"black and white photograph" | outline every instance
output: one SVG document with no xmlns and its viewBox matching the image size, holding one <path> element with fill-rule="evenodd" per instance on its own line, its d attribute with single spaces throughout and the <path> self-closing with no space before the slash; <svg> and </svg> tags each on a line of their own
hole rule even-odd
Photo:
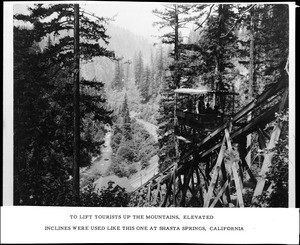
<svg viewBox="0 0 300 245">
<path fill-rule="evenodd" d="M 11 81 L 4 81 L 11 89 L 11 112 L 4 111 L 4 129 L 10 123 L 12 134 L 11 162 L 3 162 L 9 164 L 11 183 L 5 203 L 11 206 L 66 207 L 103 207 L 124 208 L 124 212 L 133 208 L 194 208 L 201 213 L 201 208 L 234 209 L 295 208 L 295 113 L 294 82 L 294 49 L 291 45 L 291 16 L 294 9 L 287 3 L 233 3 L 111 2 L 97 1 L 61 2 L 16 2 L 11 4 L 13 13 L 11 30 L 12 64 Z M 162 219 L 173 219 L 166 214 Z"/>
</svg>

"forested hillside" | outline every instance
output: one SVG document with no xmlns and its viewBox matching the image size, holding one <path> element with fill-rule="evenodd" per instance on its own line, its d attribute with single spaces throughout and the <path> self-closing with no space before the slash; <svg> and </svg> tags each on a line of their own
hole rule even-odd
<svg viewBox="0 0 300 245">
<path fill-rule="evenodd" d="M 150 63 L 151 52 L 155 51 L 153 45 L 146 39 L 142 37 L 132 33 L 126 29 L 116 26 L 111 22 L 107 27 L 107 34 L 111 37 L 107 46 L 107 48 L 114 51 L 117 57 L 123 57 L 124 62 L 128 60 L 133 61 L 135 53 L 142 52 L 146 63 Z M 104 57 L 95 57 L 92 63 L 87 64 L 82 66 L 82 76 L 90 79 L 95 78 L 100 81 L 112 81 L 114 74 L 114 64 L 108 59 Z"/>
</svg>

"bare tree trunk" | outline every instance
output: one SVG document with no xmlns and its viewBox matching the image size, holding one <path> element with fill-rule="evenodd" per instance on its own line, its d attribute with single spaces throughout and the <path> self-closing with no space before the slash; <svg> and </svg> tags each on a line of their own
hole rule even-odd
<svg viewBox="0 0 300 245">
<path fill-rule="evenodd" d="M 251 19 L 250 22 L 250 57 L 249 76 L 249 96 L 250 102 L 253 98 L 253 94 L 254 78 L 254 30 L 253 13 L 253 9 L 251 9 L 250 12 Z M 249 167 L 251 163 L 251 149 L 246 157 L 246 161 Z M 247 137 L 247 146 L 248 148 L 251 144 L 252 138 L 252 134 L 249 134 Z M 252 117 L 252 115 L 250 112 L 248 115 L 248 119 L 246 120 L 250 121 Z"/>
<path fill-rule="evenodd" d="M 80 123 L 79 94 L 79 65 L 80 61 L 79 50 L 79 4 L 74 4 L 74 62 L 75 66 L 74 81 L 74 143 L 74 150 L 73 155 L 74 159 L 73 168 L 73 200 L 74 204 L 79 204 L 79 173 L 80 151 Z"/>
<path fill-rule="evenodd" d="M 175 61 L 178 61 L 179 59 L 179 52 L 178 48 L 179 38 L 179 25 L 178 12 L 178 8 L 176 4 L 175 6 L 175 42 L 174 46 L 175 54 Z"/>
<path fill-rule="evenodd" d="M 174 75 L 175 77 L 175 84 L 176 88 L 179 88 L 180 84 L 180 76 L 178 72 L 177 64 L 179 60 L 179 47 L 178 49 L 179 43 L 179 23 L 178 10 L 178 6 L 176 5 L 174 6 L 175 10 L 175 34 L 174 47 L 174 51 L 175 67 L 175 71 Z"/>
</svg>

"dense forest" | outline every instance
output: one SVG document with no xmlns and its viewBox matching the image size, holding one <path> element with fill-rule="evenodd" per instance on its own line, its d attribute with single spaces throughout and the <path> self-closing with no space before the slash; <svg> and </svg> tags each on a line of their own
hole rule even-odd
<svg viewBox="0 0 300 245">
<path fill-rule="evenodd" d="M 112 20 L 79 10 L 79 47 L 80 71 L 75 64 L 74 4 L 38 4 L 29 9 L 29 15 L 15 13 L 14 20 L 19 22 L 14 27 L 14 205 L 79 206 L 128 206 L 131 201 L 130 196 L 124 188 L 111 186 L 96 192 L 91 178 L 88 188 L 74 189 L 74 103 L 74 79 L 79 72 L 80 102 L 79 106 L 80 118 L 80 169 L 90 168 L 96 159 L 101 158 L 106 134 L 110 133 L 111 159 L 106 175 L 130 178 L 149 166 L 153 157 L 158 156 L 158 171 L 163 171 L 180 158 L 185 151 L 185 145 L 176 138 L 174 110 L 175 106 L 174 90 L 180 88 L 203 88 L 226 91 L 232 90 L 238 93 L 235 103 L 236 113 L 272 85 L 283 79 L 288 84 L 289 32 L 289 5 L 277 4 L 168 4 L 153 10 L 153 14 L 159 18 L 154 24 L 161 32 L 158 44 L 154 45 L 147 40 L 123 28 L 113 25 Z M 272 195 L 261 195 L 257 206 L 288 207 L 288 108 L 285 108 L 264 130 L 268 133 L 275 122 L 282 122 L 280 138 L 274 150 L 273 161 L 267 176 L 268 181 L 274 183 Z M 263 159 L 260 139 L 250 134 L 247 141 L 253 144 L 250 156 L 252 171 L 258 176 Z M 139 121 L 145 121 L 158 127 L 156 140 Z M 245 182 L 245 204 L 250 206 L 252 192 L 249 187 L 254 183 Z M 75 191 L 80 191 L 80 200 L 73 199 Z M 182 34 L 188 29 L 188 36 Z M 31 25 L 19 24 L 20 21 Z"/>
</svg>

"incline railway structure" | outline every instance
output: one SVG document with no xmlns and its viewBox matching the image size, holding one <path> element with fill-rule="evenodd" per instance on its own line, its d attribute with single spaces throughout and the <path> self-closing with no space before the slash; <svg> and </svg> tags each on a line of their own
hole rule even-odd
<svg viewBox="0 0 300 245">
<path fill-rule="evenodd" d="M 258 197 L 264 192 L 272 189 L 272 185 L 266 183 L 266 174 L 271 163 L 273 154 L 271 150 L 275 145 L 279 138 L 282 123 L 275 121 L 275 115 L 284 109 L 288 103 L 288 87 L 286 81 L 283 80 L 274 84 L 251 102 L 236 113 L 234 113 L 234 92 L 187 89 L 175 89 L 176 104 L 174 112 L 175 116 L 175 134 L 182 147 L 179 159 L 163 171 L 157 174 L 133 192 L 133 206 L 154 206 L 165 207 L 176 206 L 185 207 L 189 206 L 204 207 L 244 207 L 245 194 L 244 185 L 247 180 L 247 189 L 252 188 L 251 205 L 255 207 Z M 257 178 L 251 170 L 251 162 L 246 162 L 246 156 L 251 150 L 254 141 L 247 147 L 246 138 L 250 133 L 259 143 L 259 147 L 263 153 L 262 161 Z M 264 126 L 273 121 L 275 122 L 271 132 L 264 132 Z M 231 105 L 228 101 L 232 101 Z"/>
</svg>

